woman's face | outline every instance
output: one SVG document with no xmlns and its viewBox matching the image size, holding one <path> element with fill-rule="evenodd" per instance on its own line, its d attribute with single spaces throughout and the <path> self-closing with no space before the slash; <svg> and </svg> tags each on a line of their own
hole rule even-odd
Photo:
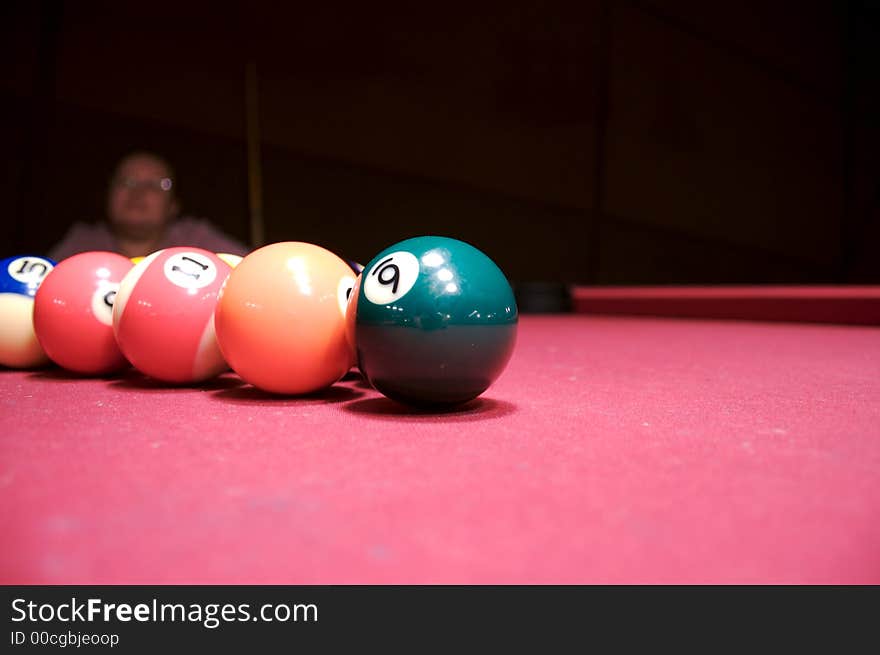
<svg viewBox="0 0 880 655">
<path fill-rule="evenodd" d="M 117 232 L 130 238 L 151 238 L 161 233 L 165 226 L 174 216 L 177 210 L 177 206 L 168 169 L 161 161 L 146 155 L 137 155 L 126 159 L 121 162 L 111 183 L 108 195 L 107 210 L 109 221 Z"/>
</svg>

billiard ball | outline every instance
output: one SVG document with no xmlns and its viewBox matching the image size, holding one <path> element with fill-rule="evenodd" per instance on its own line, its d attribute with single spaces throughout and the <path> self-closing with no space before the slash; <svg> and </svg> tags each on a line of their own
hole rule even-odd
<svg viewBox="0 0 880 655">
<path fill-rule="evenodd" d="M 253 386 L 272 393 L 298 395 L 314 392 L 332 385 L 349 370 L 353 362 L 353 353 L 346 340 L 344 315 L 349 293 L 354 283 L 354 276 L 346 263 L 335 254 L 317 245 L 301 242 L 281 242 L 262 247 L 245 256 L 229 276 L 218 303 L 215 318 L 217 339 L 222 352 L 232 369 Z"/>
<path fill-rule="evenodd" d="M 60 262 L 46 277 L 36 294 L 34 308 L 34 328 L 39 342 L 50 359 L 63 368 L 86 375 L 106 374 L 122 369 L 127 363 L 116 343 L 112 325 L 113 305 L 121 280 L 134 267 L 128 258 L 112 252 L 92 251 L 74 255 Z"/>
<path fill-rule="evenodd" d="M 134 267 L 122 280 L 113 309 L 114 332 L 121 351 L 136 369 L 147 375 L 165 382 L 180 384 L 199 382 L 215 376 L 227 368 L 215 338 L 213 315 L 220 290 L 232 269 L 214 253 L 195 247 L 172 247 L 152 253 Z"/>
<path fill-rule="evenodd" d="M 41 283 L 56 265 L 53 260 L 32 255 L 20 255 L 0 260 L 0 365 L 15 368 L 29 368 L 47 364 L 49 361 L 38 341 L 33 326 L 34 297 Z"/>
<path fill-rule="evenodd" d="M 350 290 L 346 292 L 347 298 L 345 313 L 345 336 L 350 349 L 353 354 L 353 366 L 358 367 L 358 362 L 355 329 L 355 320 L 356 312 L 353 310 L 357 303 L 359 294 L 359 289 L 361 281 L 361 273 L 357 277 L 353 282 Z"/>
<path fill-rule="evenodd" d="M 480 250 L 464 242 L 447 237 L 425 236 L 399 242 L 382 251 L 366 265 L 347 311 L 349 340 L 356 343 L 358 366 L 369 382 L 380 392 L 392 399 L 415 406 L 439 406 L 463 403 L 480 395 L 495 381 L 507 365 L 515 346 L 518 312 L 511 286 L 498 266 Z"/>
<path fill-rule="evenodd" d="M 227 253 L 217 253 L 217 256 L 225 262 L 232 268 L 234 268 L 242 261 L 243 257 L 238 255 Z"/>
<path fill-rule="evenodd" d="M 359 274 L 363 271 L 364 267 L 363 265 L 355 261 L 351 260 L 346 260 L 346 262 L 355 274 Z"/>
</svg>

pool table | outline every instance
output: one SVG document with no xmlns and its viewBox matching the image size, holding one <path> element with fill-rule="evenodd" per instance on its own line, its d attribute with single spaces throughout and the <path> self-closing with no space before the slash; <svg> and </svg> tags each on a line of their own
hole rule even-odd
<svg viewBox="0 0 880 655">
<path fill-rule="evenodd" d="M 130 370 L 111 379 L 83 379 L 56 369 L 0 372 L 0 516 L 2 520 L 0 584 L 115 584 L 658 583 L 880 583 L 880 288 L 757 288 L 575 289 L 572 314 L 522 314 L 515 353 L 503 375 L 482 397 L 451 412 L 408 410 L 372 391 L 354 371 L 327 391 L 304 398 L 274 397 L 246 385 L 231 372 L 198 387 L 167 387 Z"/>
</svg>

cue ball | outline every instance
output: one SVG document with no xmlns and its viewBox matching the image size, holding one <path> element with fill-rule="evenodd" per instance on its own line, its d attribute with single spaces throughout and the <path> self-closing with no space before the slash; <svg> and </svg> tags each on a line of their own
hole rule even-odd
<svg viewBox="0 0 880 655">
<path fill-rule="evenodd" d="M 232 369 L 253 386 L 273 393 L 298 395 L 318 391 L 335 383 L 349 370 L 353 362 L 353 354 L 345 335 L 345 308 L 355 277 L 346 262 L 335 254 L 319 246 L 303 242 L 282 242 L 265 246 L 248 254 L 230 274 L 218 303 L 215 319 L 217 337 L 221 350 Z"/>
<path fill-rule="evenodd" d="M 122 280 L 113 309 L 113 326 L 117 342 L 123 354 L 142 373 L 162 381 L 177 384 L 198 382 L 215 376 L 225 370 L 226 366 L 215 337 L 213 316 L 220 290 L 230 272 L 230 266 L 213 253 L 196 247 L 172 247 L 152 253 L 134 267 Z"/>
<path fill-rule="evenodd" d="M 518 312 L 511 286 L 498 266 L 480 250 L 462 241 L 446 237 L 426 236 L 406 240 L 386 248 L 369 262 L 360 276 L 359 284 L 348 307 L 347 324 L 349 340 L 356 344 L 358 366 L 371 384 L 389 398 L 415 406 L 443 406 L 466 402 L 480 395 L 497 379 L 507 365 L 515 346 Z"/>
<path fill-rule="evenodd" d="M 28 368 L 47 364 L 49 360 L 40 345 L 35 333 L 33 325 L 34 297 L 41 283 L 57 264 L 53 260 L 32 255 L 20 255 L 0 260 L 0 365 L 15 368 Z"/>
<path fill-rule="evenodd" d="M 49 358 L 63 368 L 86 375 L 97 375 L 109 373 L 124 368 L 127 364 L 115 341 L 112 324 L 113 303 L 122 279 L 134 267 L 129 259 L 113 252 L 91 251 L 74 255 L 60 262 L 46 278 L 36 294 L 34 310 L 34 326 L 38 340 Z"/>
</svg>

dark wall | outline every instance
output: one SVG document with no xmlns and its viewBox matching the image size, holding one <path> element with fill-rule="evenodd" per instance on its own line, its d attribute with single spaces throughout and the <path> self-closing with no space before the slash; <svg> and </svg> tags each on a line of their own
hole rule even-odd
<svg viewBox="0 0 880 655">
<path fill-rule="evenodd" d="M 878 177 L 875 67 L 877 12 L 870 2 L 764 3 L 638 2 L 375 3 L 245 4 L 219 13 L 216 4 L 156 2 L 148 6 L 86 1 L 5 4 L 0 55 L 8 66 L 0 87 L 4 110 L 1 190 L 10 201 L 1 235 L 4 251 L 47 250 L 71 221 L 101 218 L 105 183 L 117 157 L 134 147 L 157 150 L 174 162 L 185 210 L 211 219 L 241 240 L 250 238 L 246 131 L 246 69 L 255 70 L 262 166 L 261 184 L 267 240 L 307 239 L 363 262 L 392 241 L 417 234 L 440 233 L 468 240 L 490 254 L 514 280 L 549 280 L 588 283 L 880 282 L 880 261 L 870 244 L 877 242 Z"/>
</svg>

